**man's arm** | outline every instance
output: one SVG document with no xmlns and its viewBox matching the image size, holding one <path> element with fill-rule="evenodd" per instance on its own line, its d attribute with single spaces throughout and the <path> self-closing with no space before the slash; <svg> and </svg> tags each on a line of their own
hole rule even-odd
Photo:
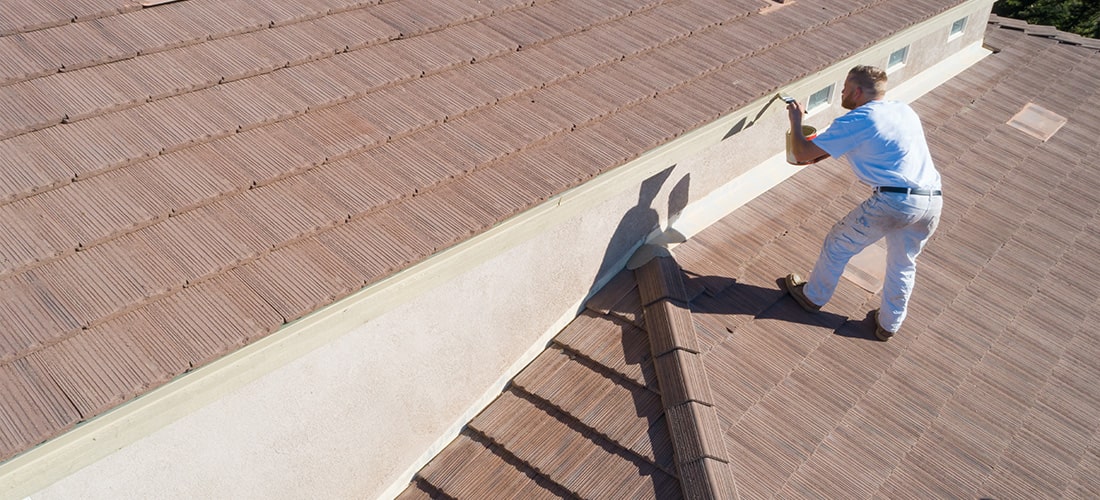
<svg viewBox="0 0 1100 500">
<path fill-rule="evenodd" d="M 802 164 L 818 161 L 827 158 L 829 154 L 806 138 L 802 131 L 802 119 L 804 112 L 800 104 L 796 100 L 788 103 L 787 109 L 788 109 L 792 135 L 792 155 L 797 163 Z"/>
</svg>

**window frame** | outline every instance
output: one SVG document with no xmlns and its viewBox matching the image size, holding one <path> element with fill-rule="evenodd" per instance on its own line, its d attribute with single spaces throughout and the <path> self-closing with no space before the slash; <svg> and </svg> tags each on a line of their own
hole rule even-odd
<svg viewBox="0 0 1100 500">
<path fill-rule="evenodd" d="M 969 16 L 965 16 L 958 19 L 953 22 L 949 30 L 948 41 L 953 40 L 962 36 L 966 31 Z"/>
<path fill-rule="evenodd" d="M 890 53 L 887 59 L 886 68 L 886 72 L 889 73 L 903 68 L 907 63 L 911 46 L 909 44 Z M 900 61 L 894 62 L 894 57 L 899 53 L 901 53 Z"/>
<path fill-rule="evenodd" d="M 836 85 L 835 83 L 830 83 L 829 85 L 810 94 L 807 98 L 806 102 L 807 104 L 806 109 L 807 115 L 821 110 L 826 109 L 831 105 L 834 97 Z M 815 103 L 814 101 L 815 97 L 825 92 L 824 100 Z"/>
</svg>

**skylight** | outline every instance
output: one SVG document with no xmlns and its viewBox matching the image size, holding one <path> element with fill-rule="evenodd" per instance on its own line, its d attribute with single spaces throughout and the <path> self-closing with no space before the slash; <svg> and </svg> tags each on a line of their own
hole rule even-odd
<svg viewBox="0 0 1100 500">
<path fill-rule="evenodd" d="M 1064 117 L 1054 112 L 1033 103 L 1028 103 L 1015 115 L 1007 123 L 1011 126 L 1045 142 L 1057 132 L 1068 120 Z"/>
</svg>

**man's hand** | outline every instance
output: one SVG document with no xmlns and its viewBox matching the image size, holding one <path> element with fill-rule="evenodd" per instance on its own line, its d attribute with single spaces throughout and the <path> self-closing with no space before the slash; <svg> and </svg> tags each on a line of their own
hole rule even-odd
<svg viewBox="0 0 1100 500">
<path fill-rule="evenodd" d="M 797 164 L 808 164 L 816 162 L 828 157 L 827 153 L 811 141 L 806 138 L 802 129 L 802 121 L 805 111 L 797 101 L 793 99 L 787 102 L 787 107 L 791 128 L 792 141 L 791 148 L 791 152 Z"/>
<path fill-rule="evenodd" d="M 787 102 L 787 108 L 790 122 L 792 126 L 792 131 L 801 128 L 802 118 L 805 112 L 804 110 L 797 100 L 792 100 Z"/>
</svg>

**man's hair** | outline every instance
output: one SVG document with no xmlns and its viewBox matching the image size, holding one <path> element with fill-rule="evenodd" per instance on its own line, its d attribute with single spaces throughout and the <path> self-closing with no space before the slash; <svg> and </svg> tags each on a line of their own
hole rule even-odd
<svg viewBox="0 0 1100 500">
<path fill-rule="evenodd" d="M 887 84 L 887 76 L 884 70 L 877 67 L 868 65 L 861 65 L 853 67 L 849 72 L 849 78 L 867 95 L 872 98 L 877 98 L 885 95 Z"/>
</svg>

